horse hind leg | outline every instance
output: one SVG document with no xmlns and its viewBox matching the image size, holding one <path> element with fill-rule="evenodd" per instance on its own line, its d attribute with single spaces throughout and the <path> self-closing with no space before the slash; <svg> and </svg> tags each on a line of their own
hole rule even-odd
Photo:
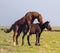
<svg viewBox="0 0 60 53">
<path fill-rule="evenodd" d="M 18 37 L 19 37 L 21 32 L 18 32 L 16 38 L 16 45 L 18 45 Z"/>
<path fill-rule="evenodd" d="M 18 34 L 14 31 L 13 39 L 14 45 L 15 47 L 16 45 L 16 34 Z"/>
<path fill-rule="evenodd" d="M 18 26 L 16 25 L 13 30 L 14 32 L 13 38 L 14 46 L 18 45 L 16 43 L 16 39 L 18 28 Z"/>
</svg>

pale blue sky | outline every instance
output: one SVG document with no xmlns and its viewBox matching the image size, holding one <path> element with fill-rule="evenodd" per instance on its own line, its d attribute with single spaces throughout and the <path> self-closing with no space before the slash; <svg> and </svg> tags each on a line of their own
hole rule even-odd
<svg viewBox="0 0 60 53">
<path fill-rule="evenodd" d="M 0 26 L 10 25 L 10 26 L 17 20 L 21 18 L 29 11 L 36 11 L 40 13 L 42 15 L 44 22 L 48 20 L 49 22 L 50 20 L 50 24 L 53 26 L 60 26 L 60 0 L 0 0 Z M 37 22 L 36 20 L 35 22 Z"/>
</svg>

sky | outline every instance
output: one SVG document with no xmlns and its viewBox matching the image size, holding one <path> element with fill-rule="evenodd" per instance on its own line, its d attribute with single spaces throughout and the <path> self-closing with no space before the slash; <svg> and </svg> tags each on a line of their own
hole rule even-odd
<svg viewBox="0 0 60 53">
<path fill-rule="evenodd" d="M 16 21 L 19 19 L 21 19 L 27 12 L 31 11 L 35 11 L 42 15 L 44 23 L 45 21 L 49 21 L 50 23 L 50 25 L 55 26 L 60 26 L 60 0 L 0 0 L 0 26 L 10 26 Z M 39 21 L 36 20 L 33 22 L 37 23 Z"/>
</svg>

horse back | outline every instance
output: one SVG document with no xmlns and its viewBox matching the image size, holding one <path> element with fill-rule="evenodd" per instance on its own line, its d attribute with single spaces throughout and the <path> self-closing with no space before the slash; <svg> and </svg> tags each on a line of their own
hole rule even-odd
<svg viewBox="0 0 60 53">
<path fill-rule="evenodd" d="M 13 24 L 19 25 L 23 25 L 25 22 L 25 18 L 22 18 L 18 20 Z"/>
</svg>

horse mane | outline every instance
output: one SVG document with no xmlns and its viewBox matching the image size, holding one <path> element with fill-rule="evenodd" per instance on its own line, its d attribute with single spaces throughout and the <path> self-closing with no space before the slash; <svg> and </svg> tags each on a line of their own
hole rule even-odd
<svg viewBox="0 0 60 53">
<path fill-rule="evenodd" d="M 37 23 L 42 30 L 44 29 L 49 22 L 49 21 L 44 22 L 46 23 L 40 24 L 42 23 Z"/>
</svg>

